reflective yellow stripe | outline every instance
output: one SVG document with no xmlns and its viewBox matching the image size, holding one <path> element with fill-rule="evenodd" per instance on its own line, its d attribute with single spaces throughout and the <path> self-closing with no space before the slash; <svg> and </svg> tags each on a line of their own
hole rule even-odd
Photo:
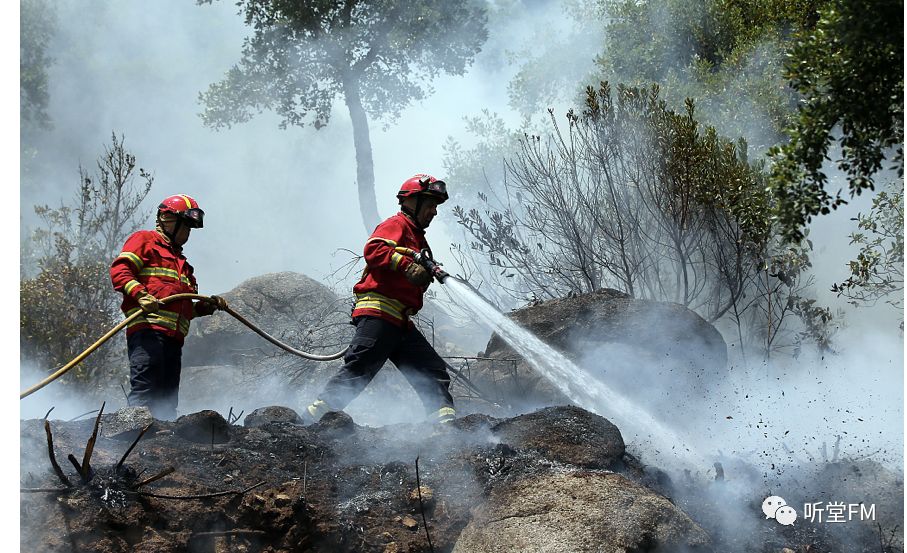
<svg viewBox="0 0 907 553">
<path fill-rule="evenodd" d="M 155 267 L 149 267 L 141 270 L 139 274 L 141 276 L 151 276 L 166 277 L 178 280 L 188 285 L 191 285 L 191 281 L 187 276 L 179 274 L 176 270 L 167 268 Z"/>
<path fill-rule="evenodd" d="M 132 292 L 136 287 L 141 285 L 138 281 L 134 280 L 129 280 L 124 287 L 124 291 L 128 294 L 131 294 Z"/>
<path fill-rule="evenodd" d="M 178 330 L 184 335 L 188 334 L 190 324 L 188 320 L 182 317 L 177 313 L 162 309 L 155 313 L 147 313 L 135 319 L 128 324 L 126 328 L 141 324 L 152 324 L 164 327 L 171 330 Z M 142 310 L 139 308 L 134 308 L 126 311 L 126 317 L 130 316 L 134 313 Z"/>
<path fill-rule="evenodd" d="M 171 330 L 177 330 L 177 320 L 173 319 L 163 316 L 159 313 L 150 313 L 145 315 L 145 316 L 149 323 L 154 324 L 165 327 Z"/>
<path fill-rule="evenodd" d="M 176 321 L 180 318 L 180 314 L 166 309 L 161 308 L 157 312 L 153 314 L 163 318 L 165 318 L 171 321 Z"/>
<path fill-rule="evenodd" d="M 140 272 L 140 276 L 164 276 L 169 277 L 175 279 L 179 279 L 179 273 L 175 270 L 166 268 L 154 267 L 149 267 L 141 270 Z"/>
<path fill-rule="evenodd" d="M 399 319 L 403 319 L 406 306 L 401 302 L 373 292 L 356 294 L 356 301 L 354 309 L 375 309 L 389 314 Z"/>
<path fill-rule="evenodd" d="M 180 195 L 180 196 L 186 203 L 187 209 L 191 209 L 192 207 L 190 200 L 187 195 Z"/>
<path fill-rule="evenodd" d="M 131 252 L 124 251 L 119 254 L 118 258 L 124 258 L 130 260 L 137 270 L 141 270 L 144 265 L 143 261 L 135 254 Z"/>
<path fill-rule="evenodd" d="M 315 419 L 320 419 L 323 414 L 330 410 L 327 405 L 323 400 L 316 400 L 315 402 L 306 408 L 308 413 Z"/>
<path fill-rule="evenodd" d="M 372 237 L 366 242 L 370 242 L 377 241 L 383 242 L 393 247 L 397 247 L 397 242 L 396 242 L 392 240 L 379 237 Z"/>
<path fill-rule="evenodd" d="M 354 309 L 371 309 L 376 310 L 387 313 L 398 319 L 403 319 L 403 315 L 398 311 L 392 309 L 385 304 L 378 302 L 357 302 Z"/>
<path fill-rule="evenodd" d="M 445 423 L 449 422 L 455 418 L 455 410 L 451 407 L 443 407 L 434 413 L 435 418 L 441 423 Z"/>
<path fill-rule="evenodd" d="M 372 291 L 363 293 L 355 294 L 357 301 L 361 300 L 368 301 L 372 300 L 386 303 L 398 310 L 402 312 L 407 307 L 400 301 L 376 292 Z"/>
<path fill-rule="evenodd" d="M 399 253 L 396 252 L 392 254 L 391 259 L 391 269 L 393 270 L 397 270 L 400 263 L 401 260 L 402 262 L 403 257 L 404 256 Z"/>
<path fill-rule="evenodd" d="M 179 279 L 180 276 L 178 272 L 175 270 L 167 268 L 153 267 L 148 267 L 150 268 L 145 268 L 140 271 L 140 276 L 164 276 L 169 277 L 175 279 Z"/>
</svg>

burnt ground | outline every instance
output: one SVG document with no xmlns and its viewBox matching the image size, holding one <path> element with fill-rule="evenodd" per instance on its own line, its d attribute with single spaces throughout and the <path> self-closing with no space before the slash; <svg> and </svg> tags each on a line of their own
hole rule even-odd
<svg viewBox="0 0 907 553">
<path fill-rule="evenodd" d="M 595 475 L 617 473 L 673 500 L 711 535 L 713 545 L 695 551 L 774 552 L 786 546 L 797 552 L 881 551 L 877 535 L 870 544 L 857 535 L 835 536 L 818 526 L 765 524 L 755 515 L 744 533 L 737 525 L 730 531 L 713 494 L 681 483 L 673 484 L 663 472 L 642 465 L 626 452 L 618 430 L 609 421 L 575 407 L 555 407 L 505 420 L 475 414 L 456 420 L 448 427 L 427 424 L 404 424 L 373 428 L 356 425 L 346 414 L 332 413 L 313 426 L 278 421 L 251 428 L 228 424 L 219 414 L 207 410 L 171 422 L 155 421 L 117 472 L 116 465 L 139 432 L 135 429 L 108 437 L 98 435 L 84 483 L 67 457 L 71 452 L 80 464 L 96 421 L 50 422 L 56 458 L 72 487 L 65 488 L 50 465 L 43 420 L 21 422 L 21 550 L 33 552 L 239 552 L 354 551 L 392 553 L 452 550 L 476 510 L 496 490 L 516 489 L 514 484 L 552 474 Z M 175 470 L 152 482 L 138 484 L 171 468 Z M 99 425 L 114 424 L 115 415 L 104 415 Z M 416 471 L 417 456 L 422 499 L 420 503 Z M 634 551 L 667 551 L 655 545 Z M 423 522 L 423 512 L 429 528 L 430 548 Z"/>
</svg>

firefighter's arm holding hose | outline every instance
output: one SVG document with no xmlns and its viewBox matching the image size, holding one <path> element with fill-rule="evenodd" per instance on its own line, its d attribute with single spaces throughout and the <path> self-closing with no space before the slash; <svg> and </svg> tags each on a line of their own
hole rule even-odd
<svg viewBox="0 0 907 553">
<path fill-rule="evenodd" d="M 404 232 L 398 225 L 387 222 L 376 230 L 376 234 L 380 232 L 381 236 L 373 235 L 366 243 L 364 249 L 364 256 L 366 263 L 370 270 L 385 270 L 402 272 L 408 281 L 421 288 L 427 288 L 432 279 L 431 274 L 419 264 L 414 262 L 414 258 L 418 252 L 408 248 L 397 246 Z"/>
<path fill-rule="evenodd" d="M 142 310 L 146 313 L 156 313 L 163 304 L 160 300 L 148 292 L 143 284 L 139 282 L 139 273 L 143 267 L 145 262 L 144 250 L 146 243 L 139 234 L 133 234 L 125 243 L 122 251 L 111 265 L 110 274 L 114 289 L 131 297 L 137 301 Z"/>
</svg>

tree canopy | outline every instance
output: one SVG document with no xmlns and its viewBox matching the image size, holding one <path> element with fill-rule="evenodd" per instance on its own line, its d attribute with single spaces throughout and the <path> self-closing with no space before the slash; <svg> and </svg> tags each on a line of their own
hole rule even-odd
<svg viewBox="0 0 907 553">
<path fill-rule="evenodd" d="M 903 41 L 904 11 L 903 2 L 898 0 L 833 0 L 820 10 L 820 17 L 814 29 L 799 33 L 786 64 L 786 76 L 802 97 L 796 122 L 789 130 L 790 142 L 774 150 L 773 184 L 779 200 L 779 218 L 788 237 L 796 239 L 802 236 L 802 229 L 815 215 L 824 214 L 846 202 L 839 191 L 833 195 L 827 190 L 828 180 L 826 162 L 835 141 L 841 150 L 835 166 L 846 175 L 851 195 L 874 188 L 874 175 L 884 168 L 883 164 L 887 158 L 898 177 L 903 178 L 903 78 Z"/>
<path fill-rule="evenodd" d="M 814 27 L 821 0 L 711 0 L 704 2 L 688 2 L 681 0 L 603 0 L 604 8 L 609 15 L 605 42 L 599 63 L 606 78 L 620 82 L 642 84 L 658 83 L 668 104 L 678 110 L 686 98 L 693 98 L 697 103 L 699 117 L 727 136 L 745 136 L 760 152 L 782 140 L 795 112 L 794 96 L 782 74 L 785 53 L 795 32 Z"/>
<path fill-rule="evenodd" d="M 206 125 L 218 128 L 249 120 L 257 111 L 273 110 L 282 118 L 281 127 L 313 125 L 316 129 L 328 124 L 334 103 L 339 97 L 344 99 L 352 120 L 356 153 L 360 208 L 367 233 L 379 222 L 374 190 L 374 175 L 367 117 L 393 121 L 410 102 L 420 100 L 433 91 L 432 81 L 441 73 L 462 74 L 487 37 L 485 10 L 474 3 L 431 0 L 404 3 L 389 0 L 300 2 L 288 0 L 241 0 L 236 3 L 255 33 L 244 41 L 241 60 L 222 79 L 200 95 L 205 108 L 201 115 Z M 198 0 L 202 4 L 212 0 Z"/>
</svg>

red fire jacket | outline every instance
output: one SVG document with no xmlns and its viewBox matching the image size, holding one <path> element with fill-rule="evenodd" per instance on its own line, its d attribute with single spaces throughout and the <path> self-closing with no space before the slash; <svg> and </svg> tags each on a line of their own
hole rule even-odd
<svg viewBox="0 0 907 553">
<path fill-rule="evenodd" d="M 143 290 L 160 299 L 179 293 L 197 293 L 198 288 L 192 267 L 181 253 L 181 249 L 172 245 L 157 231 L 142 230 L 130 235 L 121 252 L 111 265 L 110 274 L 114 289 L 123 293 L 122 310 L 127 317 L 141 309 L 135 297 Z M 181 300 L 166 304 L 155 313 L 144 314 L 129 324 L 126 331 L 128 335 L 140 330 L 149 328 L 157 330 L 180 341 L 188 334 L 190 320 L 195 316 L 192 300 Z"/>
<path fill-rule="evenodd" d="M 420 310 L 423 304 L 424 289 L 409 282 L 404 275 L 406 268 L 414 262 L 411 255 L 428 247 L 424 230 L 419 228 L 402 211 L 380 223 L 364 246 L 364 253 L 366 267 L 359 282 L 354 287 L 355 305 L 352 313 L 353 317 L 368 315 L 382 318 L 400 326 L 413 325 L 409 318 Z M 396 248 L 405 248 L 411 252 L 408 254 L 399 252 Z"/>
</svg>

